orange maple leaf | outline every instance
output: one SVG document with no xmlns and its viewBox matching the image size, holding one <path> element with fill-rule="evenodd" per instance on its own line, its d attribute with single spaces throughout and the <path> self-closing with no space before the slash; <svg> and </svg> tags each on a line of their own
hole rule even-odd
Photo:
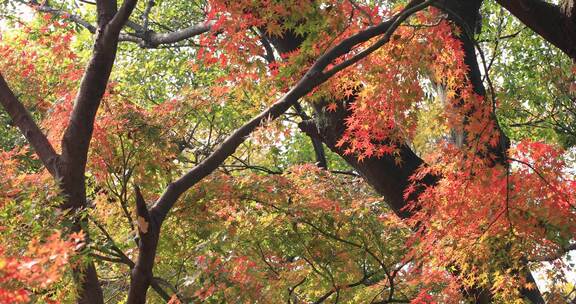
<svg viewBox="0 0 576 304">
<path fill-rule="evenodd" d="M 326 109 L 328 109 L 326 110 L 330 112 L 334 112 L 336 111 L 338 106 L 335 102 L 331 102 L 331 103 L 327 105 Z"/>
</svg>

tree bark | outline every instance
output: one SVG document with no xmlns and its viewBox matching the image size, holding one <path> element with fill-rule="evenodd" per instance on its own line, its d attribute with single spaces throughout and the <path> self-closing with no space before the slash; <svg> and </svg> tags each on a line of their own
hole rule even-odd
<svg viewBox="0 0 576 304">
<path fill-rule="evenodd" d="M 400 146 L 401 165 L 397 164 L 394 157 L 388 156 L 366 159 L 360 162 L 354 155 L 346 155 L 343 148 L 336 147 L 336 143 L 343 135 L 345 128 L 344 120 L 349 113 L 344 109 L 329 113 L 317 108 L 317 115 L 322 117 L 314 121 L 305 121 L 298 126 L 310 136 L 319 138 L 333 151 L 345 159 L 378 193 L 382 195 L 393 211 L 401 218 L 406 219 L 411 217 L 412 211 L 406 208 L 408 202 L 416 198 L 420 194 L 419 190 L 414 192 L 406 200 L 403 195 L 410 183 L 408 178 L 414 174 L 419 167 L 426 164 L 406 145 Z M 464 28 L 460 37 L 465 53 L 465 62 L 469 69 L 468 76 L 474 88 L 475 93 L 482 96 L 486 94 L 475 53 L 475 45 L 472 36 L 476 30 L 477 20 L 482 0 L 459 1 L 453 0 L 439 2 L 438 8 L 448 11 L 451 19 Z M 477 303 L 492 303 L 491 293 L 488 289 L 478 288 L 472 288 L 467 291 Z M 522 288 L 521 292 L 523 297 L 536 304 L 545 303 L 538 289 L 530 290 Z M 506 135 L 501 132 L 500 146 L 494 150 L 500 162 L 505 162 L 505 156 L 509 144 Z M 292 41 L 274 41 L 276 47 L 282 52 L 294 51 L 299 45 L 299 40 Z M 430 186 L 435 185 L 441 177 L 428 175 L 422 179 L 423 184 Z M 526 277 L 527 282 L 536 283 L 528 270 Z M 348 104 L 355 102 L 353 97 L 345 103 Z M 285 35 L 289 40 L 291 35 Z"/>
<path fill-rule="evenodd" d="M 395 18 L 367 28 L 343 40 L 318 58 L 294 86 L 281 98 L 268 108 L 229 135 L 208 157 L 174 182 L 170 183 L 161 196 L 149 210 L 138 190 L 136 190 L 136 202 L 139 218 L 144 224 L 139 225 L 139 231 L 141 238 L 139 244 L 139 254 L 137 262 L 132 272 L 132 279 L 129 292 L 128 304 L 145 303 L 147 290 L 150 286 L 161 225 L 174 205 L 182 194 L 215 170 L 231 155 L 262 122 L 276 119 L 284 113 L 300 99 L 340 70 L 337 66 L 325 72 L 328 65 L 337 58 L 347 53 L 356 46 L 378 36 L 383 36 L 379 42 L 380 46 L 386 43 L 402 21 L 414 13 L 425 8 L 430 5 L 431 1 L 414 0 L 409 7 L 397 14 Z M 345 68 L 347 64 L 352 64 L 361 57 L 355 57 L 341 63 L 340 67 Z M 361 56 L 366 56 L 379 47 L 373 47 L 371 52 L 365 52 Z"/>
<path fill-rule="evenodd" d="M 148 288 L 152 282 L 153 276 L 152 271 L 156 254 L 160 231 L 160 223 L 154 214 L 151 214 L 149 211 L 145 201 L 138 187 L 135 188 L 136 206 L 136 212 L 138 227 L 139 242 L 138 243 L 138 258 L 131 272 L 131 279 L 127 302 L 128 304 L 137 303 L 145 303 Z"/>
<path fill-rule="evenodd" d="M 576 60 L 576 20 L 574 0 L 562 0 L 560 6 L 541 0 L 497 0 L 498 3 L 505 8 L 527 26 L 548 41 L 557 47 L 572 59 Z"/>
<path fill-rule="evenodd" d="M 85 231 L 86 238 L 85 243 L 90 243 L 89 234 L 87 230 L 87 219 L 79 214 L 83 209 L 87 208 L 85 173 L 88 151 L 92 136 L 94 120 L 101 101 L 104 95 L 115 59 L 120 31 L 128 19 L 136 4 L 137 0 L 125 0 L 118 10 L 116 0 L 97 0 L 97 23 L 96 36 L 91 59 L 84 73 L 68 125 L 62 139 L 62 154 L 58 155 L 23 105 L 19 101 L 0 75 L 0 102 L 31 145 L 47 169 L 59 183 L 60 187 L 65 198 L 60 208 L 66 210 L 70 210 L 73 224 L 70 228 L 71 232 Z M 104 302 L 103 295 L 94 263 L 90 262 L 85 265 L 74 266 L 74 277 L 78 290 L 78 303 L 94 303 L 99 304 Z"/>
</svg>

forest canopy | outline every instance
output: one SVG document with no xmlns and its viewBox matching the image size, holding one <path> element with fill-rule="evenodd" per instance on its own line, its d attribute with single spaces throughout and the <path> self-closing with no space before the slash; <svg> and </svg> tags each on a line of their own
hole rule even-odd
<svg viewBox="0 0 576 304">
<path fill-rule="evenodd" d="M 445 303 L 576 303 L 576 177 L 576 4 L 574 0 L 262 0 L 190 0 L 0 0 L 0 303 Z"/>
</svg>

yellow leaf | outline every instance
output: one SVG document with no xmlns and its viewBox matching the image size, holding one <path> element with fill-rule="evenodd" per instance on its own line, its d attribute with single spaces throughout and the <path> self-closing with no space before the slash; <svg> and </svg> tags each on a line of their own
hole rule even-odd
<svg viewBox="0 0 576 304">
<path fill-rule="evenodd" d="M 533 283 L 526 283 L 525 285 L 524 283 L 524 288 L 528 290 L 534 290 L 535 288 L 535 284 Z"/>
</svg>

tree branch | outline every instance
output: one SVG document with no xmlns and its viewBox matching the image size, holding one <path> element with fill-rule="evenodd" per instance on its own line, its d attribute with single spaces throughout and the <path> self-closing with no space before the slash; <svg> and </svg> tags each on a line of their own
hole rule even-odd
<svg viewBox="0 0 576 304">
<path fill-rule="evenodd" d="M 24 106 L 18 99 L 11 90 L 1 74 L 0 75 L 0 102 L 11 118 L 14 123 L 20 130 L 30 144 L 34 149 L 36 153 L 47 169 L 52 175 L 56 176 L 56 167 L 59 156 L 58 155 L 44 134 L 35 122 L 30 114 Z"/>
<path fill-rule="evenodd" d="M 564 11 L 557 5 L 541 0 L 497 0 L 498 3 L 505 8 L 522 22 L 545 39 L 557 47 L 571 58 L 576 60 L 576 28 L 573 15 L 568 15 L 569 11 Z M 573 2 L 573 0 L 567 0 L 564 2 Z"/>
<path fill-rule="evenodd" d="M 216 21 L 211 20 L 198 23 L 185 28 L 169 32 L 159 33 L 149 30 L 148 25 L 147 18 L 145 18 L 144 26 L 129 20 L 127 14 L 133 10 L 136 0 L 125 1 L 123 5 L 114 16 L 113 20 L 111 20 L 109 26 L 116 31 L 121 30 L 124 25 L 136 31 L 133 33 L 127 33 L 123 32 L 119 34 L 119 41 L 135 43 L 147 48 L 156 48 L 161 45 L 177 43 L 210 31 Z M 97 33 L 97 27 L 79 16 L 71 13 L 67 11 L 49 6 L 47 3 L 39 4 L 35 1 L 31 1 L 15 0 L 33 8 L 40 12 L 46 13 L 61 17 L 73 22 L 83 27 L 93 34 Z"/>
<path fill-rule="evenodd" d="M 335 66 L 324 74 L 329 77 L 354 64 L 372 53 L 388 42 L 394 32 L 400 25 L 404 21 L 413 14 L 426 8 L 437 0 L 429 0 L 424 2 L 420 1 L 415 1 L 409 5 L 400 13 L 390 20 L 391 24 L 386 27 L 383 32 L 384 36 L 372 45 L 363 50 L 351 58 Z M 380 31 L 384 29 L 376 29 Z"/>
<path fill-rule="evenodd" d="M 150 213 L 143 197 L 138 187 L 134 186 L 136 205 L 136 210 L 138 226 L 139 241 L 138 248 L 138 258 L 131 272 L 131 279 L 127 302 L 129 304 L 142 303 L 146 303 L 146 295 L 148 288 L 153 282 L 153 273 L 152 271 L 156 254 L 156 250 L 159 238 L 160 229 L 160 225 Z"/>
<path fill-rule="evenodd" d="M 160 229 L 163 222 L 173 206 L 182 194 L 215 170 L 230 156 L 231 156 L 253 131 L 265 121 L 276 119 L 289 109 L 292 105 L 319 85 L 330 78 L 321 73 L 333 60 L 349 52 L 353 47 L 385 32 L 391 26 L 398 15 L 395 17 L 374 27 L 370 27 L 342 41 L 322 55 L 317 60 L 298 82 L 287 93 L 268 108 L 236 130 L 222 142 L 220 146 L 201 162 L 177 180 L 169 184 L 162 195 L 148 212 L 149 220 L 148 233 L 140 234 L 139 255 L 135 267 L 132 272 L 132 279 L 127 303 L 144 303 L 147 289 L 151 282 L 153 269 Z M 137 194 L 137 205 L 144 206 L 143 201 Z M 423 0 L 413 0 L 413 3 L 421 3 Z"/>
<path fill-rule="evenodd" d="M 148 32 L 148 37 L 144 36 L 147 34 L 141 35 L 136 34 L 145 42 L 145 46 L 153 48 L 163 44 L 170 44 L 182 41 L 199 35 L 207 32 L 211 29 L 215 22 L 213 21 L 207 21 L 195 24 L 183 29 L 171 32 L 165 33 Z"/>
<path fill-rule="evenodd" d="M 96 0 L 97 19 L 98 27 L 104 28 L 107 23 L 113 18 L 117 11 L 117 0 Z"/>
<path fill-rule="evenodd" d="M 139 234 L 144 234 L 148 233 L 150 223 L 151 219 L 146 203 L 142 195 L 138 186 L 135 186 L 134 191 L 135 192 L 136 210 L 137 221 L 138 223 Z"/>
<path fill-rule="evenodd" d="M 311 136 L 307 134 L 311 141 L 314 149 L 316 160 L 316 165 L 320 168 L 324 169 L 328 169 L 328 164 L 322 142 L 320 138 L 316 136 Z M 302 119 L 304 121 L 312 121 L 311 119 L 302 108 L 299 103 L 294 103 L 294 107 L 297 113 Z"/>
<path fill-rule="evenodd" d="M 105 92 L 115 59 L 117 50 L 119 33 L 121 27 L 131 12 L 137 0 L 126 0 L 118 13 L 116 13 L 116 1 L 112 0 L 97 0 L 98 24 L 92 57 L 84 73 L 67 126 L 62 139 L 62 166 L 59 173 L 63 188 L 68 196 L 63 208 L 80 207 L 85 206 L 85 178 L 84 174 L 87 160 L 88 151 L 93 131 L 95 117 Z"/>
<path fill-rule="evenodd" d="M 109 29 L 119 33 L 128 20 L 134 9 L 136 5 L 138 0 L 124 0 L 123 4 L 118 11 L 114 16 L 109 22 L 108 27 Z"/>
<path fill-rule="evenodd" d="M 63 10 L 55 8 L 49 6 L 44 3 L 44 4 L 34 7 L 40 12 L 47 13 L 52 15 L 61 17 L 69 20 L 85 28 L 92 33 L 96 33 L 96 27 L 89 22 L 81 18 L 80 16 L 72 14 Z M 23 4 L 30 5 L 34 8 L 31 3 L 23 2 L 25 1 L 19 1 Z"/>
<path fill-rule="evenodd" d="M 369 27 L 342 41 L 322 55 L 316 61 L 292 89 L 267 109 L 235 131 L 208 157 L 176 181 L 170 184 L 151 210 L 152 216 L 157 218 L 158 223 L 162 223 L 169 211 L 181 194 L 211 173 L 228 157 L 235 152 L 236 148 L 265 120 L 273 120 L 281 115 L 300 98 L 309 93 L 312 89 L 328 80 L 330 76 L 334 75 L 337 71 L 328 75 L 322 73 L 325 68 L 334 60 L 352 50 L 356 46 L 386 32 L 390 26 L 394 25 L 398 17 L 422 3 L 431 4 L 434 0 L 425 1 L 419 0 L 413 0 L 404 10 L 392 18 L 377 25 Z M 424 9 L 425 5 L 419 8 Z"/>
</svg>

